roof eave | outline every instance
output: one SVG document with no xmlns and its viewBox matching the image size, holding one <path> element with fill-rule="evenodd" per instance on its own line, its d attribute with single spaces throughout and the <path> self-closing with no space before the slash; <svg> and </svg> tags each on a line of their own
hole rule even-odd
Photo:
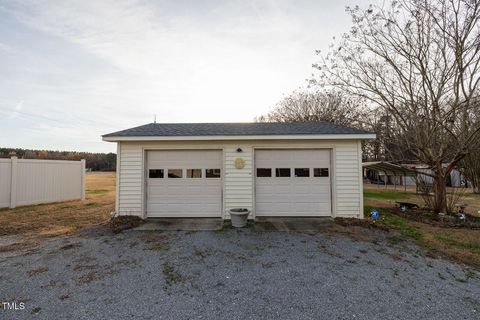
<svg viewBox="0 0 480 320">
<path fill-rule="evenodd" d="M 136 141 L 198 141 L 221 140 L 362 140 L 375 139 L 377 135 L 368 133 L 369 134 L 318 134 L 296 135 L 220 135 L 198 136 L 103 136 L 101 140 L 109 142 Z"/>
</svg>

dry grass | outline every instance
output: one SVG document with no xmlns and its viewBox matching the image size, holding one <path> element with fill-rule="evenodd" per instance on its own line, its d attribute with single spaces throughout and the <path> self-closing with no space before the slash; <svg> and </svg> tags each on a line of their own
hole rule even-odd
<svg viewBox="0 0 480 320">
<path fill-rule="evenodd" d="M 7 235 L 37 236 L 48 237 L 70 234 L 81 228 L 107 222 L 110 218 L 110 213 L 114 211 L 115 193 L 115 173 L 86 173 L 86 200 L 82 201 L 81 200 L 32 206 L 20 207 L 13 209 L 5 209 L 0 211 L 0 236 Z M 95 205 L 87 205 L 91 203 L 95 203 Z"/>
<path fill-rule="evenodd" d="M 420 229 L 422 233 L 422 244 L 435 253 L 441 254 L 458 261 L 480 268 L 480 230 L 467 229 L 440 228 L 420 223 L 415 223 L 412 223 Z"/>
</svg>

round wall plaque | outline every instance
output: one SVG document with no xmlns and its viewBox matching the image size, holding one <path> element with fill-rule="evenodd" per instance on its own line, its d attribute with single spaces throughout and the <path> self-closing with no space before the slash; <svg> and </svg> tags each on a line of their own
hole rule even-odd
<svg viewBox="0 0 480 320">
<path fill-rule="evenodd" d="M 243 169 L 245 166 L 245 160 L 241 158 L 236 158 L 234 162 L 235 164 L 235 168 L 238 169 Z"/>
</svg>

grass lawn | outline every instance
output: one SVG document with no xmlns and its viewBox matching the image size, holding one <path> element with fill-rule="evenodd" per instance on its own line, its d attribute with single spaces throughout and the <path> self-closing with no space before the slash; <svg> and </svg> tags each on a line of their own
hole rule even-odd
<svg viewBox="0 0 480 320">
<path fill-rule="evenodd" d="M 79 200 L 31 206 L 18 207 L 14 209 L 0 209 L 0 236 L 9 235 L 38 236 L 53 236 L 69 234 L 83 227 L 94 225 L 108 221 L 110 217 L 110 213 L 114 211 L 115 193 L 115 173 L 94 172 L 96 173 L 86 173 L 86 198 L 83 202 Z"/>
<path fill-rule="evenodd" d="M 376 206 L 380 214 L 379 223 L 397 230 L 401 234 L 398 236 L 393 236 L 388 239 L 393 245 L 403 241 L 410 240 L 427 249 L 430 254 L 443 256 L 456 261 L 480 268 L 480 230 L 476 229 L 460 228 L 450 228 L 440 227 L 407 219 L 392 212 L 390 208 L 383 208 Z M 365 208 L 365 217 L 369 216 L 372 207 L 367 205 Z"/>
<path fill-rule="evenodd" d="M 379 199 L 392 200 L 403 200 L 411 198 L 412 194 L 409 192 L 407 192 L 391 190 L 385 189 L 387 190 L 380 190 L 368 189 L 364 191 L 364 197 L 367 198 Z"/>
</svg>

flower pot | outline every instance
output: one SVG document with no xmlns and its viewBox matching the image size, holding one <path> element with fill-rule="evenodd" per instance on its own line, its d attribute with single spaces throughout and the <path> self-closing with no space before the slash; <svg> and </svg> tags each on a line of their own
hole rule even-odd
<svg viewBox="0 0 480 320">
<path fill-rule="evenodd" d="M 238 228 L 245 227 L 247 224 L 248 215 L 250 214 L 250 210 L 249 210 L 245 208 L 233 208 L 228 211 L 230 215 L 231 219 L 232 226 Z"/>
</svg>

